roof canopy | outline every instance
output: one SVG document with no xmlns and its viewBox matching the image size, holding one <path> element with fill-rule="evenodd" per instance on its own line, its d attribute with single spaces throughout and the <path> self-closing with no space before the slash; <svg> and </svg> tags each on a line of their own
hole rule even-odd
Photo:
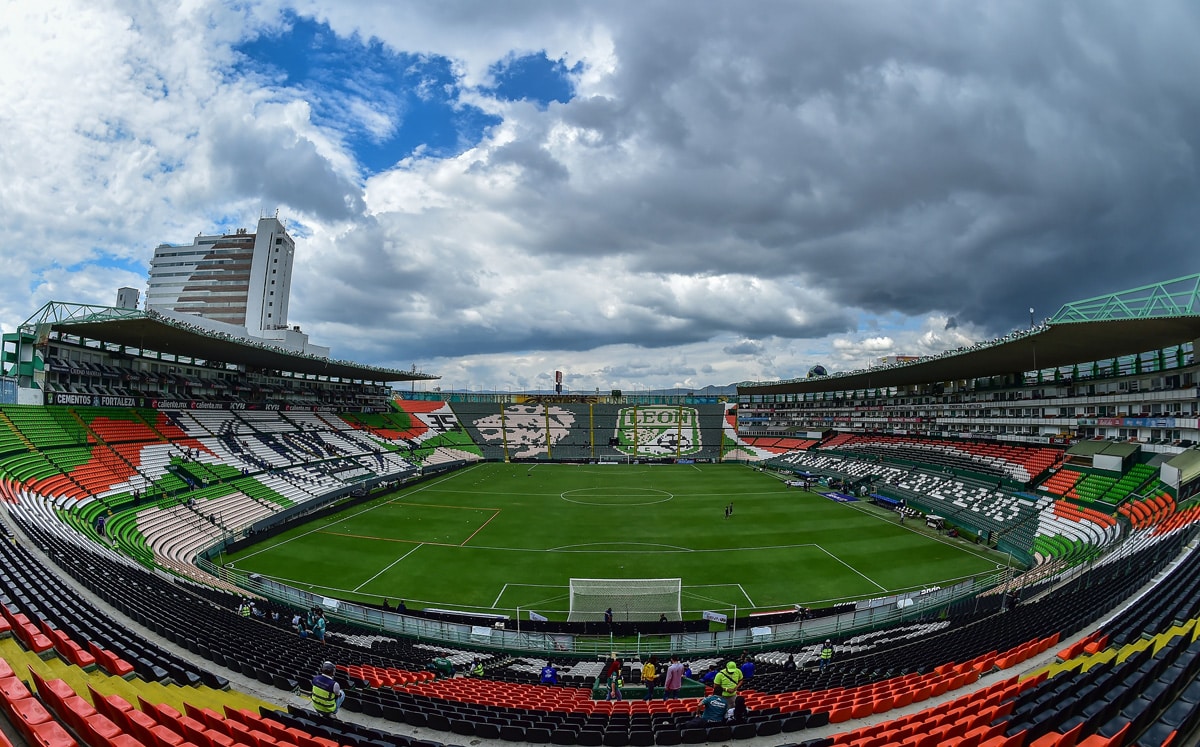
<svg viewBox="0 0 1200 747">
<path fill-rule="evenodd" d="M 817 378 L 775 383 L 750 383 L 739 385 L 739 393 L 820 392 L 895 387 L 981 378 L 1007 373 L 1018 373 L 1110 359 L 1151 350 L 1167 348 L 1200 338 L 1200 315 L 1169 318 L 1136 319 L 1050 324 L 1028 334 L 906 364 Z"/>
<path fill-rule="evenodd" d="M 229 336 L 182 324 L 171 318 L 138 310 L 50 301 L 22 325 L 22 331 L 34 333 L 48 325 L 62 332 L 84 338 L 150 351 L 195 359 L 301 374 L 378 382 L 428 380 L 440 378 L 422 373 L 375 367 L 303 354 L 265 341 Z"/>
<path fill-rule="evenodd" d="M 738 387 L 740 393 L 800 393 L 897 387 L 980 378 L 1009 373 L 1013 374 L 1104 360 L 1173 346 L 1200 339 L 1200 273 L 1158 283 L 1065 304 L 1048 323 L 1030 330 L 1014 333 L 1000 339 L 908 363 L 816 378 L 776 382 L 745 382 Z"/>
</svg>

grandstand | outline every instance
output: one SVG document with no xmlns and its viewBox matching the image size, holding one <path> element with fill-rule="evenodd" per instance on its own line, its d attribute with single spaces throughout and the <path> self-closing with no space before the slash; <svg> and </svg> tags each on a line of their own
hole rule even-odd
<svg viewBox="0 0 1200 747">
<path fill-rule="evenodd" d="M 11 535 L 0 543 L 0 712 L 29 745 L 442 745 L 484 741 L 621 747 L 752 740 L 755 744 L 979 746 L 1183 744 L 1200 726 L 1200 554 L 1196 550 L 1200 467 L 1194 457 L 1198 369 L 1190 354 L 1200 323 L 1178 281 L 1066 306 L 1049 324 L 971 349 L 873 371 L 740 386 L 737 402 L 497 396 L 456 399 L 391 398 L 386 383 L 430 377 L 328 360 L 215 335 L 133 311 L 51 304 L 5 341 L 4 371 L 19 381 L 21 404 L 0 405 L 0 528 Z M 595 700 L 592 688 L 603 666 L 568 622 L 520 626 L 449 612 L 372 608 L 244 574 L 221 564 L 219 553 L 402 484 L 424 481 L 479 460 L 510 462 L 751 462 L 757 469 L 859 501 L 882 516 L 895 509 L 1022 560 L 1028 571 L 962 594 L 924 589 L 933 604 L 907 615 L 902 594 L 812 610 L 758 610 L 714 631 L 705 620 L 672 623 L 647 647 L 607 637 L 601 644 L 620 650 L 631 701 Z M 746 722 L 699 730 L 687 727 L 696 700 L 637 700 L 639 662 L 650 653 L 685 652 L 696 672 L 745 649 L 758 666 L 744 693 L 752 714 Z M 295 693 L 327 658 L 350 690 L 342 720 L 328 721 L 298 705 Z M 286 621 L 316 604 L 332 619 L 328 644 L 298 638 Z M 434 658 L 459 668 L 479 659 L 484 677 L 447 676 L 428 667 Z M 560 665 L 561 684 L 542 685 L 536 674 L 546 660 Z M 820 642 L 830 636 L 838 652 L 831 667 L 817 667 Z M 236 612 L 248 596 L 261 615 Z"/>
</svg>

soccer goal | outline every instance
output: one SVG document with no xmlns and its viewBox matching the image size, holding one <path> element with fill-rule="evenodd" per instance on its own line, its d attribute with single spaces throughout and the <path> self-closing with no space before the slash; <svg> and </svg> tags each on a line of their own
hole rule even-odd
<svg viewBox="0 0 1200 747">
<path fill-rule="evenodd" d="M 671 620 L 681 620 L 681 578 L 649 579 L 603 579 L 571 578 L 569 586 L 569 608 L 568 621 L 601 621 L 607 609 L 611 608 L 615 621 L 658 620 L 663 613 Z"/>
</svg>

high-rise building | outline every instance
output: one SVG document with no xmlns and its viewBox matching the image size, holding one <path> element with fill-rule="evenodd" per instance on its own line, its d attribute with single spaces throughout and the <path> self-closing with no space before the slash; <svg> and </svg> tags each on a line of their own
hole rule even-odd
<svg viewBox="0 0 1200 747">
<path fill-rule="evenodd" d="M 276 217 L 259 218 L 256 233 L 249 233 L 244 227 L 232 234 L 198 235 L 191 245 L 180 246 L 163 244 L 156 248 L 151 262 L 146 301 L 146 307 L 197 316 L 245 328 L 252 335 L 286 328 L 295 243 Z"/>
</svg>

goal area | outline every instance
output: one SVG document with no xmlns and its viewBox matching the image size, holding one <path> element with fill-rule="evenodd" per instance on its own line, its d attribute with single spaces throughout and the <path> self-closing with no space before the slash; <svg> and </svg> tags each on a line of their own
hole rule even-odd
<svg viewBox="0 0 1200 747">
<path fill-rule="evenodd" d="M 568 621 L 603 621 L 605 611 L 612 608 L 614 621 L 627 621 L 658 620 L 664 613 L 669 620 L 681 620 L 681 578 L 647 579 L 605 579 L 571 578 L 569 586 L 569 604 Z"/>
</svg>

